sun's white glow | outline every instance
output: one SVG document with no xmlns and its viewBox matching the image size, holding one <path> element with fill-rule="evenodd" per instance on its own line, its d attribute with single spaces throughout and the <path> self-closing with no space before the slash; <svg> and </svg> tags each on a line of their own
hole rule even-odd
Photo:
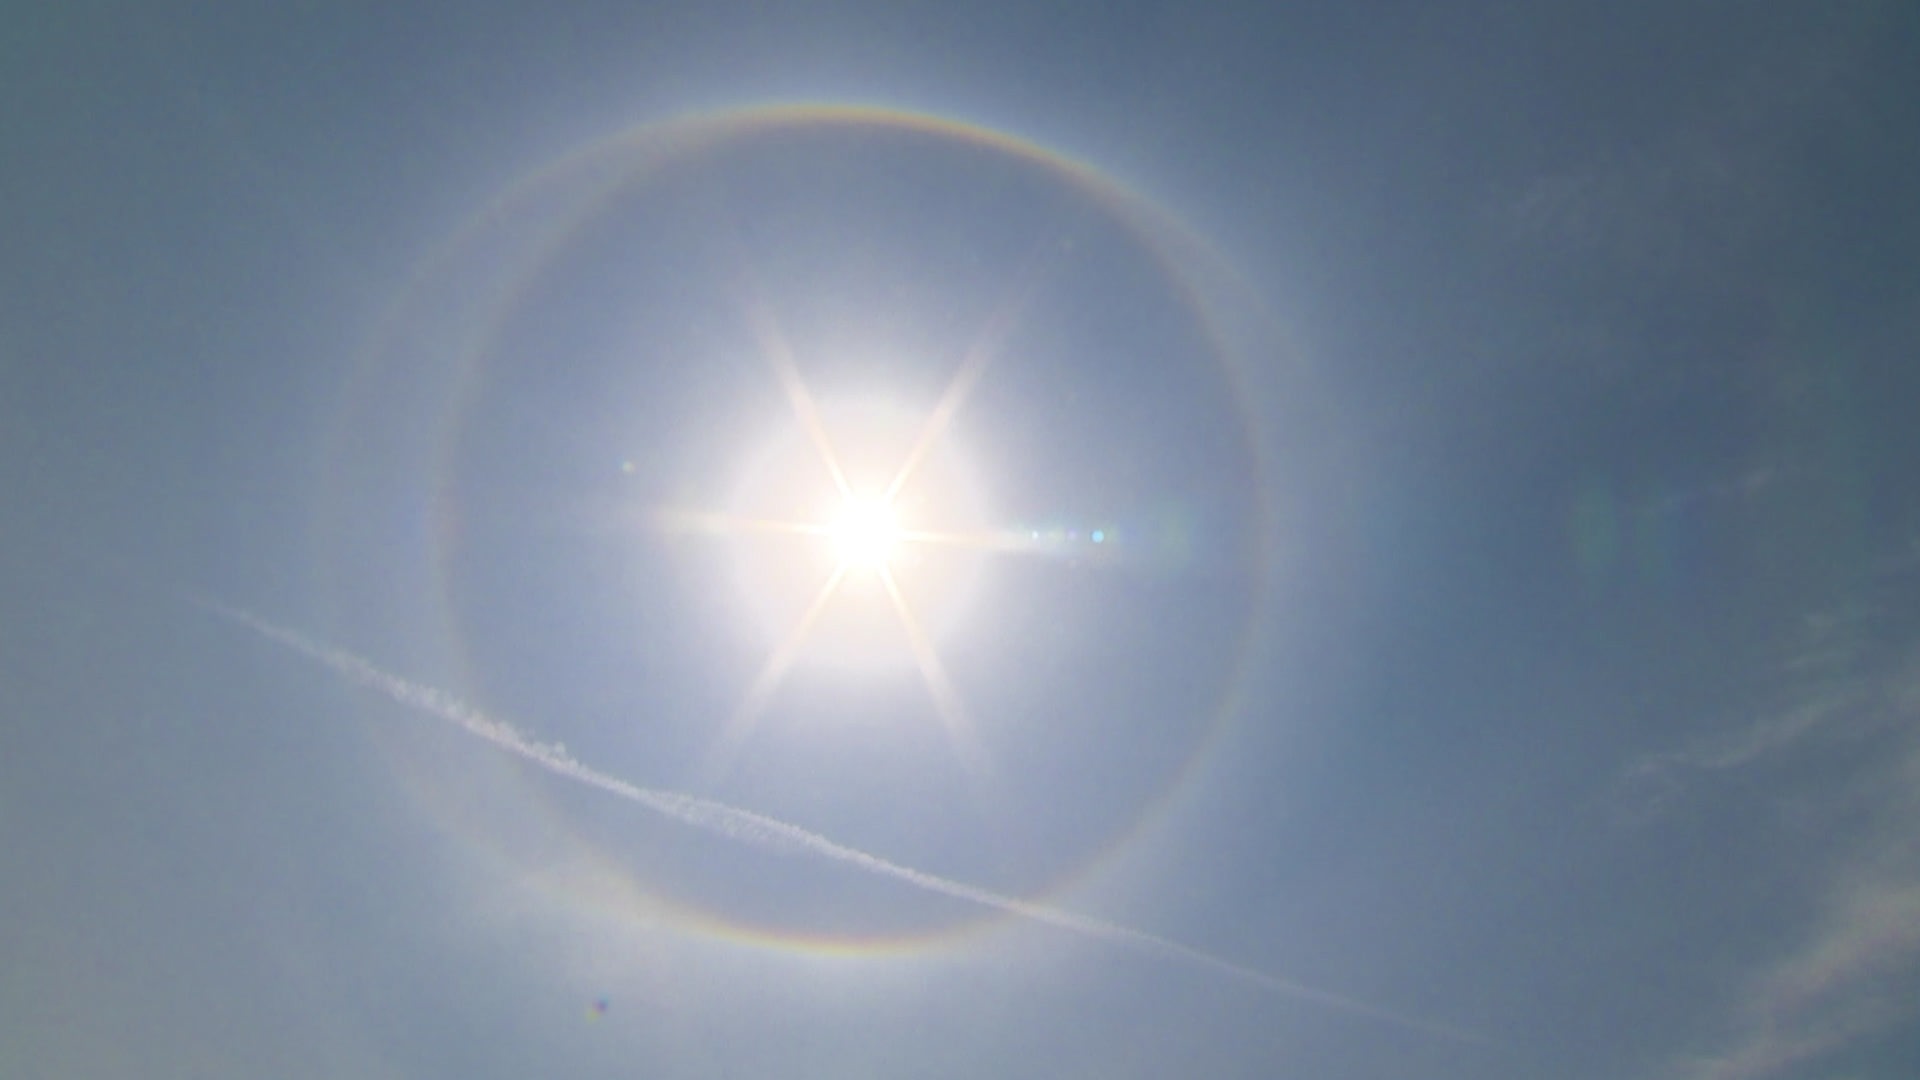
<svg viewBox="0 0 1920 1080">
<path fill-rule="evenodd" d="M 902 537 L 902 530 L 890 501 L 879 498 L 852 497 L 847 499 L 828 530 L 840 564 L 848 570 L 878 574 L 885 570 Z"/>
<path fill-rule="evenodd" d="M 766 634 L 769 652 L 700 767 L 700 783 L 716 783 L 750 739 L 788 676 L 798 668 L 838 672 L 918 671 L 935 712 L 969 771 L 983 775 L 989 770 L 959 691 L 939 655 L 940 640 L 964 620 L 988 556 L 1007 549 L 1000 534 L 986 527 L 988 508 L 949 426 L 959 393 L 950 388 L 930 417 L 875 397 L 832 398 L 817 404 L 783 353 L 775 349 L 770 358 L 788 391 L 791 421 L 772 424 L 720 510 L 662 507 L 653 515 L 663 528 L 721 536 L 735 549 L 739 594 L 752 617 L 749 625 Z"/>
</svg>

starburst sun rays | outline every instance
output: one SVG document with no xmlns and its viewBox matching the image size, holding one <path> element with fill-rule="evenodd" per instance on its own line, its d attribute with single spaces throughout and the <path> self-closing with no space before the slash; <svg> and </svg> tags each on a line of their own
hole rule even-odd
<svg viewBox="0 0 1920 1080">
<path fill-rule="evenodd" d="M 774 645 L 709 750 L 698 777 L 708 784 L 722 779 L 829 612 L 854 584 L 876 581 L 950 743 L 968 772 L 983 781 L 990 770 L 962 697 L 935 647 L 932 635 L 902 583 L 898 572 L 916 548 L 955 548 L 987 553 L 1022 549 L 1027 546 L 1005 532 L 917 527 L 901 498 L 945 436 L 991 360 L 1008 324 L 1011 304 L 1001 310 L 967 354 L 883 486 L 857 487 L 787 342 L 764 307 L 753 305 L 750 320 L 758 348 L 782 388 L 792 415 L 832 487 L 833 508 L 817 517 L 759 516 L 696 510 L 665 510 L 654 517 L 665 528 L 726 537 L 771 536 L 824 545 L 832 551 L 832 562 L 797 618 Z"/>
</svg>

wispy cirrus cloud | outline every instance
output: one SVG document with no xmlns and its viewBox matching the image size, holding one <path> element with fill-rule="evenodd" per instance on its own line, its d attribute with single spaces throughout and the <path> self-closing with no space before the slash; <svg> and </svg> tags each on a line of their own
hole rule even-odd
<svg viewBox="0 0 1920 1080">
<path fill-rule="evenodd" d="M 1818 806 L 1836 822 L 1845 822 L 1796 874 L 1805 885 L 1810 914 L 1790 945 L 1774 957 L 1763 957 L 1739 984 L 1712 1050 L 1673 1061 L 1666 1074 L 1679 1080 L 1749 1080 L 1796 1075 L 1877 1035 L 1920 1020 L 1920 770 L 1920 635 L 1901 625 L 1894 602 L 1920 582 L 1906 563 L 1883 561 L 1874 581 L 1884 599 L 1879 605 L 1856 603 L 1805 618 L 1802 648 L 1782 661 L 1783 673 L 1800 684 L 1782 708 L 1688 745 L 1641 758 L 1622 778 L 1638 800 L 1643 823 L 1656 817 L 1708 776 L 1774 769 L 1770 776 L 1791 776 L 1794 762 L 1840 745 L 1850 747 L 1845 770 L 1785 784 L 1792 798 Z"/>
<path fill-rule="evenodd" d="M 1820 891 L 1816 916 L 1796 946 L 1762 969 L 1746 986 L 1729 1025 L 1731 1033 L 1716 1052 L 1683 1062 L 1675 1073 L 1686 1080 L 1753 1080 L 1790 1074 L 1795 1067 L 1816 1062 L 1873 1035 L 1913 1022 L 1920 1014 L 1914 985 L 1920 981 L 1920 737 L 1908 732 L 1902 752 L 1886 776 L 1876 778 L 1878 823 L 1844 858 Z M 1920 692 L 1920 670 L 1904 685 L 1907 693 Z"/>
<path fill-rule="evenodd" d="M 1795 174 L 1814 139 L 1855 117 L 1848 77 L 1852 57 L 1871 36 L 1882 5 L 1863 2 L 1827 5 L 1830 10 L 1809 12 L 1803 25 L 1730 64 L 1724 74 L 1685 88 L 1661 125 L 1632 139 L 1602 145 L 1587 157 L 1535 175 L 1509 194 L 1498 213 L 1511 235 L 1582 258 L 1601 258 L 1636 272 L 1665 276 L 1730 265 L 1777 233 Z"/>
</svg>

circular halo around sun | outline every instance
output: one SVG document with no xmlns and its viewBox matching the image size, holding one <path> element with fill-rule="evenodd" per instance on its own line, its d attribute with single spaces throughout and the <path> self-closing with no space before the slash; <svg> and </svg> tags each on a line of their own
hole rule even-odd
<svg viewBox="0 0 1920 1080">
<path fill-rule="evenodd" d="M 860 845 L 876 822 L 897 836 L 875 847 L 1028 897 L 1055 893 L 1124 849 L 1193 776 L 1240 703 L 1266 585 L 1263 505 L 1220 498 L 1259 491 L 1265 459 L 1235 370 L 1238 332 L 1220 313 L 1245 302 L 1211 249 L 1158 208 L 1084 165 L 1012 136 L 936 117 L 866 107 L 769 106 L 668 122 L 597 143 L 518 184 L 426 264 L 380 341 L 355 404 L 330 547 L 383 559 L 412 539 L 351 527 L 399 505 L 416 532 L 421 499 L 365 419 L 414 433 L 423 414 L 447 418 L 434 447 L 428 558 L 460 692 L 625 778 L 672 785 L 743 700 L 761 714 L 726 796 Z M 824 319 L 775 303 L 792 358 L 849 459 L 866 438 L 899 446 L 938 397 L 916 370 L 943 384 L 963 358 L 946 353 L 994 330 L 935 276 L 888 263 L 895 252 L 832 232 L 817 215 L 790 216 L 786 235 L 760 228 L 770 210 L 840 196 L 876 176 L 898 189 L 844 206 L 984 210 L 990 228 L 938 236 L 939 214 L 920 218 L 927 261 L 988 267 L 1022 297 L 1023 268 L 982 242 L 1038 255 L 1041 317 L 1089 303 L 1087 272 L 1131 286 L 1136 302 L 1107 303 L 1087 322 L 1049 318 L 1037 337 L 1026 307 L 1014 312 L 1035 352 L 999 360 L 912 486 L 887 503 L 899 533 L 851 546 L 884 557 L 984 734 L 1018 808 L 1073 802 L 1073 812 L 991 820 L 955 781 L 926 766 L 955 756 L 934 731 L 909 761 L 896 752 L 930 726 L 942 677 L 877 679 L 872 666 L 912 664 L 878 574 L 855 574 L 837 591 L 839 624 L 810 633 L 800 667 L 856 669 L 836 686 L 798 677 L 759 700 L 753 686 L 826 575 L 845 562 L 846 496 L 816 474 L 818 454 L 742 332 L 760 298 L 805 295 L 838 311 L 856 349 Z M 534 807 L 691 925 L 796 947 L 810 939 L 867 948 L 948 939 L 979 913 L 848 908 L 837 891 L 804 908 L 766 908 L 779 889 L 736 891 L 709 863 L 734 856 L 761 876 L 788 864 L 633 823 L 631 815 L 583 813 L 536 783 L 508 819 Z M 1035 545 L 1020 558 L 900 542 L 940 517 Z M 803 535 L 657 529 L 662 508 L 721 516 L 759 515 L 806 525 Z M 892 684 L 883 726 L 823 740 L 813 718 Z M 466 819 L 435 757 L 409 773 L 462 834 L 506 852 L 508 840 Z M 1223 617 L 1140 618 L 1128 599 L 1197 588 L 1222 596 Z M 597 369 L 528 331 L 563 309 L 558 325 L 614 342 Z M 1129 415 L 1101 375 L 1142 362 L 1161 382 Z M 1185 319 L 1173 340 L 1097 329 L 1145 309 Z M 1031 482 L 1061 452 L 1101 467 L 1041 494 Z M 831 275 L 792 257 L 794 238 L 832 238 Z M 1007 199 L 1061 197 L 1050 221 L 1002 215 Z M 681 335 L 636 348 L 609 312 Z M 1209 474 L 1182 469 L 1201 447 L 1235 459 Z M 635 260 L 620 273 L 578 276 L 606 251 Z M 711 394 L 731 364 L 750 374 L 725 401 Z M 1037 702 L 1021 692 L 1036 677 L 1073 695 Z M 643 553 L 653 571 L 642 591 L 622 584 Z M 866 275 L 867 289 L 827 288 L 844 268 Z M 846 357 L 894 357 L 846 380 Z M 712 215 L 720 189 L 748 221 Z M 1159 725 L 1143 731 L 1119 722 L 1148 708 Z M 879 649 L 862 640 L 861 619 L 885 627 Z M 1183 649 L 1176 666 L 1145 650 Z M 974 474 L 992 480 L 990 509 Z M 713 266 L 751 272 L 720 281 Z M 933 483 L 947 465 L 959 484 Z"/>
</svg>

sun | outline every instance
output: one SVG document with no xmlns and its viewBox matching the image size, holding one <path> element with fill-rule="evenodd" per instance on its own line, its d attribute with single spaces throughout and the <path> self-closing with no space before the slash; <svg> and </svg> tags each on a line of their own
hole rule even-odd
<svg viewBox="0 0 1920 1080">
<path fill-rule="evenodd" d="M 752 493 L 734 513 L 661 507 L 651 516 L 663 528 L 704 532 L 781 548 L 793 540 L 808 541 L 827 565 L 778 553 L 753 558 L 750 592 L 784 609 L 782 633 L 699 767 L 695 786 L 720 782 L 789 671 L 818 645 L 837 646 L 867 662 L 877 653 L 903 653 L 918 671 L 940 721 L 968 772 L 983 778 L 991 769 L 964 704 L 934 645 L 942 611 L 950 615 L 966 581 L 952 566 L 953 553 L 987 555 L 1032 549 L 1009 531 L 980 528 L 976 501 L 944 447 L 954 419 L 997 350 L 998 334 L 989 334 L 969 347 L 936 404 L 918 423 L 895 424 L 892 410 L 845 407 L 835 416 L 824 415 L 800 374 L 792 351 L 768 310 L 748 311 L 760 349 L 790 405 L 795 434 L 812 452 L 784 445 L 752 483 Z M 814 482 L 831 482 L 822 503 Z M 900 506 L 911 506 L 913 522 L 904 522 Z"/>
<path fill-rule="evenodd" d="M 874 575 L 886 573 L 903 537 L 903 531 L 890 499 L 872 497 L 848 496 L 828 527 L 827 532 L 840 566 L 847 572 Z"/>
</svg>

